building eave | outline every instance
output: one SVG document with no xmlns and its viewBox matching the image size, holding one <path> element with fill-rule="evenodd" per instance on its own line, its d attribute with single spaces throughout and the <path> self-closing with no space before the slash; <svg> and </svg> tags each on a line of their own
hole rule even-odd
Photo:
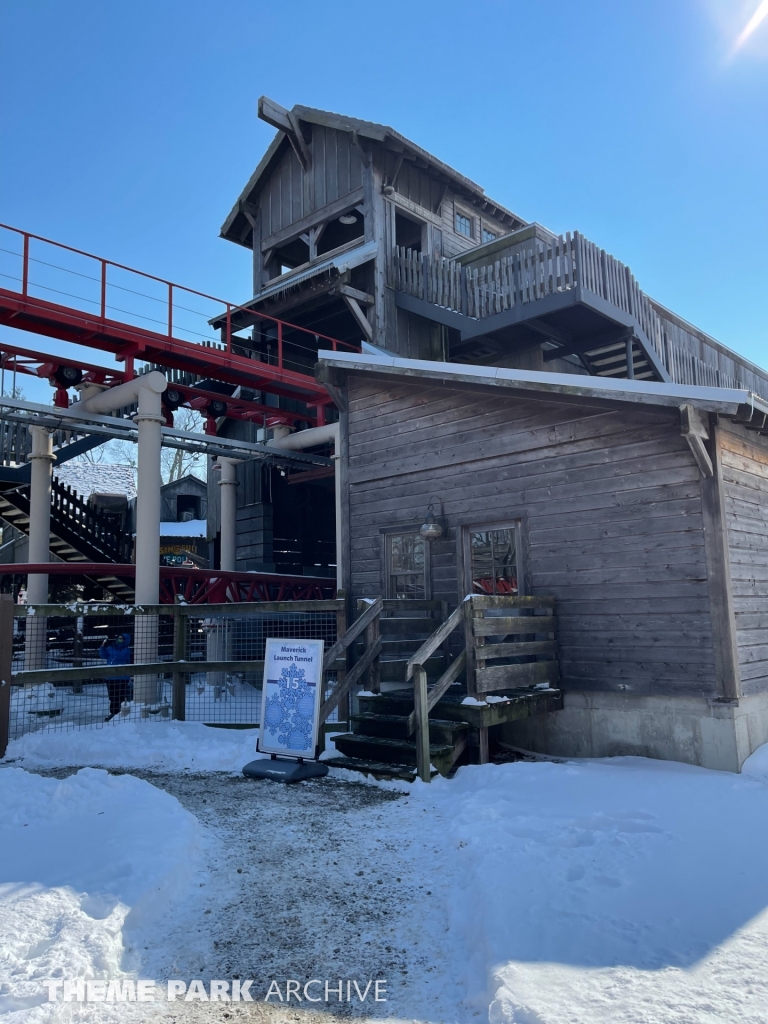
<svg viewBox="0 0 768 1024">
<path fill-rule="evenodd" d="M 740 417 L 749 412 L 768 417 L 768 403 L 747 390 L 741 390 L 578 375 L 408 359 L 392 356 L 322 351 L 318 353 L 318 378 L 322 379 L 325 369 L 346 373 L 368 374 L 412 378 L 438 383 L 519 390 L 609 401 L 672 407 L 688 404 L 705 411 Z"/>
</svg>

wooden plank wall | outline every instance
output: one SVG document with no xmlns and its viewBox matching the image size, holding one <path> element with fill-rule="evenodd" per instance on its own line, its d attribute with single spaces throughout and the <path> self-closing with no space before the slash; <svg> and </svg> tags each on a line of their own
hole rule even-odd
<svg viewBox="0 0 768 1024">
<path fill-rule="evenodd" d="M 305 182 L 304 173 L 293 150 L 286 146 L 259 194 L 261 237 L 265 238 L 362 186 L 363 169 L 360 151 L 352 144 L 350 134 L 316 125 L 312 129 L 311 149 L 313 157 L 310 171 L 311 181 Z"/>
<path fill-rule="evenodd" d="M 721 424 L 718 428 L 719 448 L 722 470 L 735 618 L 742 692 L 746 695 L 768 691 L 768 441 L 733 424 Z"/>
<path fill-rule="evenodd" d="M 449 527 L 447 538 L 432 547 L 432 596 L 455 604 L 466 588 L 460 577 L 460 523 L 486 524 L 521 517 L 526 540 L 525 577 L 532 592 L 557 597 L 564 686 L 571 690 L 610 690 L 639 694 L 715 695 L 711 623 L 702 519 L 699 471 L 680 433 L 677 410 L 494 394 L 491 389 L 473 390 L 357 377 L 349 381 L 349 506 L 352 592 L 355 599 L 382 593 L 381 530 L 393 527 L 418 528 L 434 495 L 442 499 Z"/>
</svg>

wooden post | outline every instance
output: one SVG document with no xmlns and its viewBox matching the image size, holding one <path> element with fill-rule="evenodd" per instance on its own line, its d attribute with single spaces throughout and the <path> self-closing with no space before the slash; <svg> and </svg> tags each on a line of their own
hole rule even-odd
<svg viewBox="0 0 768 1024">
<path fill-rule="evenodd" d="M 489 763 L 489 746 L 488 735 L 489 731 L 488 726 L 480 726 L 478 731 L 479 733 L 479 761 L 480 765 Z"/>
<path fill-rule="evenodd" d="M 473 603 L 471 598 L 464 601 L 463 607 L 464 615 L 465 646 L 466 654 L 466 680 L 468 696 L 476 696 L 476 672 L 475 641 L 473 625 Z"/>
<path fill-rule="evenodd" d="M 367 673 L 368 677 L 367 685 L 367 689 L 371 692 L 376 694 L 380 693 L 380 680 L 381 676 L 380 665 L 380 658 L 377 656 L 373 661 Z M 376 616 L 365 630 L 365 644 L 366 650 L 373 648 L 379 640 L 380 634 L 380 617 Z"/>
<path fill-rule="evenodd" d="M 716 680 L 719 695 L 726 700 L 738 700 L 741 695 L 741 686 L 729 546 L 727 529 L 720 445 L 720 426 L 714 425 L 710 432 L 712 439 L 710 450 L 713 463 L 714 475 L 701 477 L 702 515 L 708 579 Z"/>
<path fill-rule="evenodd" d="M 347 596 L 345 591 L 339 590 L 336 598 L 341 602 L 336 612 L 336 639 L 343 637 L 347 629 Z M 351 695 L 347 694 L 338 705 L 337 717 L 341 722 L 342 718 L 349 724 L 351 717 Z M 346 678 L 346 668 L 337 671 L 336 677 L 337 681 L 336 686 Z M 345 666 L 347 661 L 347 655 L 345 651 L 344 658 Z M 322 696 L 326 699 L 325 691 Z"/>
<path fill-rule="evenodd" d="M 416 717 L 416 746 L 417 772 L 420 779 L 425 782 L 431 782 L 430 740 L 429 735 L 429 724 L 427 698 L 427 674 L 423 666 L 415 666 L 413 675 L 414 683 L 414 701 Z"/>
<path fill-rule="evenodd" d="M 10 727 L 10 710 L 13 638 L 13 620 L 14 602 L 11 594 L 0 594 L 0 758 L 5 755 L 9 739 Z"/>
<path fill-rule="evenodd" d="M 186 701 L 186 680 L 187 674 L 176 668 L 173 673 L 172 682 L 172 720 L 185 721 Z M 187 617 L 181 614 L 176 605 L 173 610 L 174 620 L 173 657 L 174 662 L 186 661 L 187 639 Z"/>
</svg>

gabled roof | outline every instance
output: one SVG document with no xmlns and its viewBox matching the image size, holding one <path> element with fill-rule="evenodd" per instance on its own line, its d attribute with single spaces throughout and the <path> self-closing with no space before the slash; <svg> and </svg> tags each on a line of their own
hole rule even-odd
<svg viewBox="0 0 768 1024">
<path fill-rule="evenodd" d="M 405 137 L 389 126 L 348 116 L 296 104 L 286 115 L 295 123 L 301 121 L 351 133 L 356 138 L 370 139 L 396 152 L 403 152 L 420 161 L 429 169 L 444 178 L 469 201 L 484 208 L 490 214 L 515 222 L 522 227 L 527 222 L 500 204 L 487 197 L 482 187 Z M 263 179 L 268 173 L 272 162 L 284 145 L 289 145 L 286 131 L 278 131 L 221 228 L 221 236 L 242 245 L 242 231 L 245 225 L 241 222 L 243 210 L 254 203 Z M 260 115 L 265 97 L 259 100 Z M 272 108 L 278 107 L 267 100 Z"/>
</svg>

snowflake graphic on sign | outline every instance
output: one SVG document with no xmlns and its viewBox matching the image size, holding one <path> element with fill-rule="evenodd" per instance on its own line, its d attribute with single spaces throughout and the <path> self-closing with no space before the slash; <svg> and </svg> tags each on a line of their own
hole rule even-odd
<svg viewBox="0 0 768 1024">
<path fill-rule="evenodd" d="M 310 750 L 312 737 L 315 702 L 315 688 L 305 680 L 305 670 L 292 664 L 282 668 L 280 677 L 276 682 L 278 690 L 267 698 L 265 708 L 265 727 L 273 737 L 277 735 L 278 744 L 292 750 Z"/>
</svg>

